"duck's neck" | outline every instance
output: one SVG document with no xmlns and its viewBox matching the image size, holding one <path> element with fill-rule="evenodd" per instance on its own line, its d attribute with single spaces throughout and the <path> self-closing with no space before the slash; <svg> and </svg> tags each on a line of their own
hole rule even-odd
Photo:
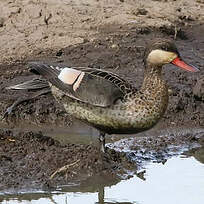
<svg viewBox="0 0 204 204">
<path fill-rule="evenodd" d="M 159 67 L 149 66 L 145 68 L 144 79 L 142 86 L 140 90 L 142 92 L 140 92 L 142 96 L 145 96 L 144 99 L 148 105 L 149 103 L 150 105 L 155 107 L 155 112 L 157 109 L 157 111 L 161 117 L 163 115 L 167 107 L 168 101 L 168 88 L 166 83 L 162 78 L 162 67 Z"/>
<path fill-rule="evenodd" d="M 162 91 L 163 89 L 165 92 L 167 87 L 165 82 L 162 78 L 162 66 L 158 67 L 157 66 L 147 65 L 144 72 L 144 78 L 143 83 L 141 89 L 142 92 L 146 91 L 150 92 L 154 92 L 154 93 L 158 91 Z"/>
</svg>

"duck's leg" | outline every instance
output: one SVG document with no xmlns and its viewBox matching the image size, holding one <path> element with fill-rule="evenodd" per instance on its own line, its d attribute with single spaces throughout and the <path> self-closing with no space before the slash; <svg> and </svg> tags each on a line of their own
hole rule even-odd
<svg viewBox="0 0 204 204">
<path fill-rule="evenodd" d="M 100 150 L 101 152 L 105 153 L 105 133 L 100 131 L 99 136 L 99 140 Z"/>
</svg>

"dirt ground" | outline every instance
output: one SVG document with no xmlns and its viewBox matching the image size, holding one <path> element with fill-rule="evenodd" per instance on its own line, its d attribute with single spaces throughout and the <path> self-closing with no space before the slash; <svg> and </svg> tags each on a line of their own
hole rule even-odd
<svg viewBox="0 0 204 204">
<path fill-rule="evenodd" d="M 111 32 L 112 25 L 116 25 L 125 26 L 129 25 L 137 27 L 151 27 L 174 26 L 179 24 L 186 25 L 204 21 L 203 8 L 204 10 L 204 0 L 127 0 L 73 0 L 75 1 L 65 0 L 58 1 L 56 0 L 10 0 L 8 1 L 0 0 L 0 34 L 1 38 L 0 45 L 0 62 L 12 62 L 23 59 L 51 48 L 54 51 L 68 46 L 86 42 L 88 40 L 92 40 L 96 38 L 95 34 L 100 34 L 102 32 Z M 102 26 L 111 26 L 108 30 Z"/>
<path fill-rule="evenodd" d="M 36 1 L 20 0 L 6 1 L 0 0 L 0 91 L 0 191 L 19 188 L 40 188 L 82 180 L 94 175 L 103 173 L 117 177 L 118 174 L 122 175 L 127 169 L 138 170 L 136 165 L 126 154 L 117 152 L 109 149 L 109 154 L 103 157 L 94 145 L 72 144 L 61 144 L 38 131 L 38 127 L 68 127 L 72 125 L 72 119 L 55 101 L 51 94 L 44 95 L 30 101 L 25 102 L 18 106 L 16 110 L 4 120 L 2 117 L 7 108 L 19 97 L 29 95 L 29 92 L 7 90 L 6 87 L 35 77 L 26 68 L 27 61 L 36 60 L 67 64 L 69 66 L 86 66 L 109 70 L 123 76 L 137 87 L 141 85 L 143 77 L 143 66 L 142 61 L 144 48 L 148 41 L 156 37 L 174 38 L 180 53 L 186 61 L 200 68 L 200 73 L 187 73 L 170 65 L 165 67 L 164 76 L 169 83 L 170 95 L 168 110 L 158 125 L 161 129 L 182 127 L 184 129 L 198 128 L 200 132 L 190 134 L 184 133 L 179 136 L 173 134 L 169 136 L 143 138 L 138 141 L 137 137 L 130 149 L 144 148 L 148 151 L 154 151 L 158 153 L 155 157 L 161 162 L 164 154 L 168 154 L 167 149 L 169 145 L 204 144 L 204 37 L 204 1 L 172 0 L 136 0 L 120 0 L 116 1 L 106 0 L 61 1 L 51 0 L 40 0 Z M 48 178 L 57 169 L 67 164 L 78 162 L 61 177 L 57 176 L 51 182 Z M 16 127 L 34 125 L 37 130 L 17 131 Z"/>
</svg>

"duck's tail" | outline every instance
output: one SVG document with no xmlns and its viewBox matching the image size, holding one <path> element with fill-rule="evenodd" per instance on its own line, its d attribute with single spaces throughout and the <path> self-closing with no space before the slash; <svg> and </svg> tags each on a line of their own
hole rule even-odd
<svg viewBox="0 0 204 204">
<path fill-rule="evenodd" d="M 49 88 L 50 87 L 48 83 L 45 79 L 37 78 L 34 79 L 18 84 L 7 87 L 6 88 L 6 89 L 21 90 L 38 90 L 46 88 Z"/>
</svg>

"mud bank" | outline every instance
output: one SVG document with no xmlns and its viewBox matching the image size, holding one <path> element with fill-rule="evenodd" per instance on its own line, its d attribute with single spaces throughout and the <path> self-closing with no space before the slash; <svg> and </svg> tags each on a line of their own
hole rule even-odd
<svg viewBox="0 0 204 204">
<path fill-rule="evenodd" d="M 10 193 L 14 192 L 40 190 L 40 189 L 47 190 L 54 189 L 60 185 L 83 185 L 93 178 L 100 177 L 107 178 L 97 182 L 99 186 L 101 181 L 103 185 L 112 183 L 116 183 L 121 179 L 129 178 L 132 175 L 136 174 L 142 178 L 142 174 L 136 172 L 147 162 L 152 161 L 160 163 L 165 163 L 168 158 L 177 155 L 183 151 L 204 145 L 204 128 L 193 132 L 177 134 L 154 136 L 135 138 L 125 140 L 121 140 L 108 147 L 106 155 L 102 155 L 96 146 L 92 145 L 76 144 L 69 143 L 65 145 L 61 144 L 57 141 L 49 137 L 45 136 L 40 132 L 28 131 L 19 131 L 4 129 L 0 129 L 0 160 L 1 164 L 0 171 L 0 191 Z M 70 165 L 68 169 L 52 176 L 55 171 L 66 165 Z"/>
<path fill-rule="evenodd" d="M 41 188 L 81 181 L 95 175 L 100 174 L 110 175 L 117 180 L 122 175 L 129 169 L 135 172 L 137 168 L 135 161 L 129 160 L 129 156 L 125 154 L 110 150 L 111 154 L 107 157 L 102 157 L 97 148 L 91 145 L 74 144 L 70 143 L 63 145 L 54 140 L 34 131 L 23 132 L 15 129 L 25 123 L 39 127 L 54 126 L 58 127 L 69 128 L 72 124 L 72 120 L 55 101 L 51 94 L 47 94 L 32 100 L 26 101 L 17 107 L 11 115 L 1 121 L 2 126 L 6 127 L 6 129 L 1 129 L 0 158 L 1 165 L 0 169 L 1 175 L 0 190 L 10 189 L 27 188 Z M 30 79 L 34 77 L 26 68 L 26 61 L 32 58 L 37 60 L 50 61 L 68 64 L 70 66 L 90 66 L 113 71 L 120 74 L 137 86 L 141 84 L 143 75 L 142 58 L 145 44 L 151 39 L 157 37 L 174 37 L 163 29 L 151 28 L 142 31 L 136 27 L 128 28 L 122 28 L 114 27 L 115 31 L 111 33 L 103 32 L 97 40 L 91 41 L 61 49 L 57 52 L 45 52 L 37 56 L 31 56 L 25 61 L 9 65 L 2 64 L 1 69 L 1 81 L 0 86 L 1 90 L 0 97 L 1 95 L 0 111 L 2 116 L 5 111 L 17 98 L 31 94 L 30 92 L 14 91 L 5 89 L 7 86 Z M 165 68 L 165 77 L 169 84 L 170 92 L 170 101 L 167 112 L 158 125 L 159 128 L 164 129 L 168 127 L 191 127 L 203 128 L 204 124 L 204 109 L 202 81 L 204 75 L 202 53 L 204 46 L 204 40 L 200 34 L 204 29 L 203 24 L 190 29 L 184 28 L 182 30 L 186 37 L 178 36 L 176 42 L 179 49 L 186 61 L 199 67 L 201 71 L 195 74 L 188 73 L 170 66 Z M 138 161 L 152 159 L 152 155 L 147 152 L 154 150 L 154 158 L 159 162 L 163 162 L 168 156 L 167 146 L 172 145 L 176 145 L 179 147 L 197 142 L 195 135 L 186 135 L 184 133 L 182 137 L 175 137 L 163 136 L 159 138 L 143 138 L 143 142 L 141 146 L 138 141 L 134 142 L 130 149 L 132 150 L 146 148 L 141 157 L 137 157 Z M 77 161 L 77 164 L 71 167 L 64 175 L 55 177 L 51 182 L 49 178 L 53 172 L 65 165 L 72 164 Z M 134 157 L 134 154 L 130 154 L 130 158 Z"/>
<path fill-rule="evenodd" d="M 0 129 L 0 136 L 1 140 L 0 145 L 0 153 L 1 151 L 0 159 L 1 165 L 0 190 L 3 191 L 6 189 L 11 191 L 15 189 L 49 189 L 54 186 L 55 187 L 60 184 L 74 183 L 78 183 L 90 177 L 100 174 L 105 174 L 111 176 L 113 180 L 118 178 L 116 172 L 120 173 L 121 175 L 125 173 L 125 169 L 128 169 L 128 166 L 133 167 L 129 161 L 125 158 L 125 154 L 115 152 L 114 150 L 110 150 L 108 155 L 103 156 L 98 149 L 92 145 L 69 144 L 63 145 L 49 137 L 44 136 L 40 133 L 31 131 L 23 132 L 12 131 L 7 129 Z M 69 169 L 61 173 L 57 174 L 51 179 L 51 175 L 58 169 L 66 165 L 71 165 Z"/>
</svg>

